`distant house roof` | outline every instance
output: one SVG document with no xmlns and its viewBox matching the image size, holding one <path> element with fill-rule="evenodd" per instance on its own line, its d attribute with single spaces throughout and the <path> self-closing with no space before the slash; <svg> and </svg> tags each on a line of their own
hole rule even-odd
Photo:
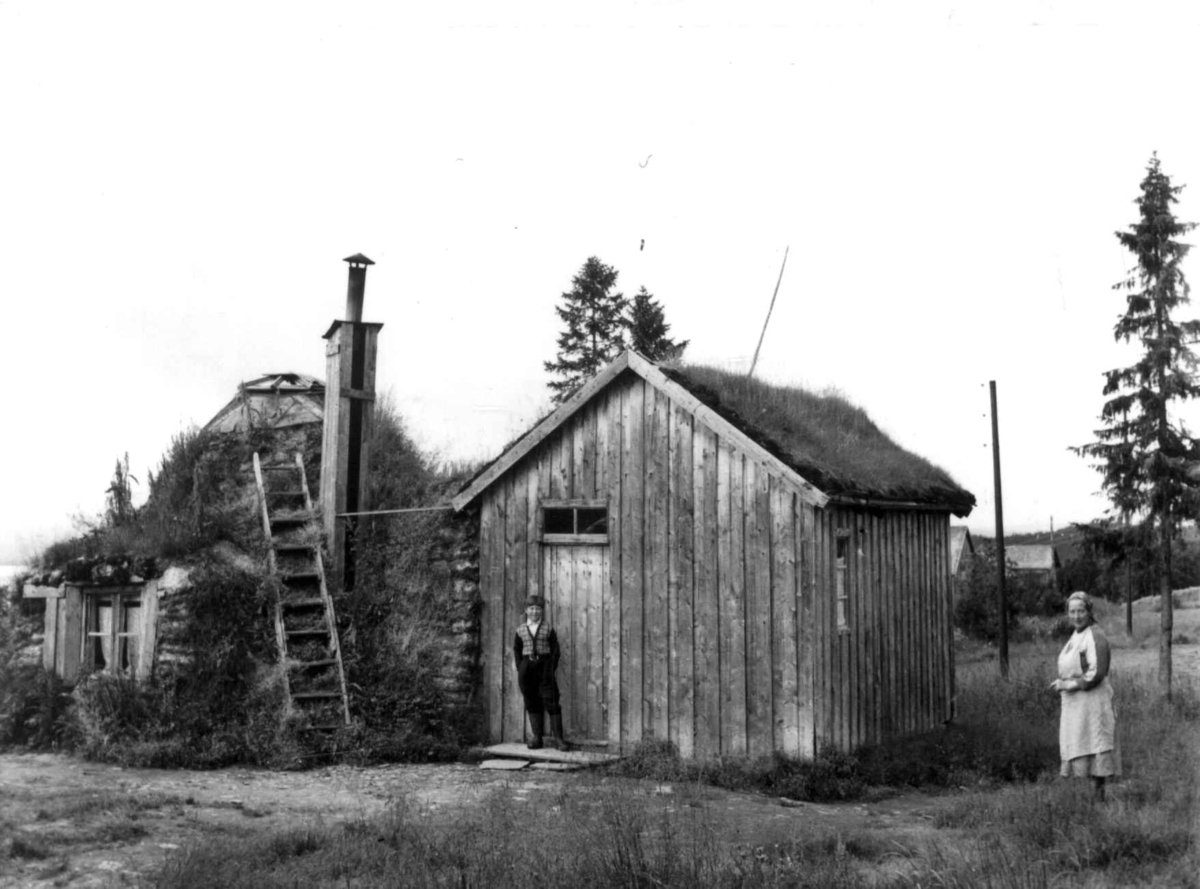
<svg viewBox="0 0 1200 889">
<path fill-rule="evenodd" d="M 964 551 L 974 554 L 975 550 L 969 530 L 966 526 L 950 526 L 950 556 L 951 564 L 950 568 L 952 576 L 957 574 Z"/>
<path fill-rule="evenodd" d="M 244 430 L 252 422 L 265 424 L 275 428 L 323 422 L 325 383 L 317 378 L 296 372 L 275 372 L 241 383 L 238 393 L 204 427 L 204 431 L 229 432 Z"/>
<path fill-rule="evenodd" d="M 815 505 L 823 505 L 830 496 L 845 501 L 887 501 L 946 508 L 961 516 L 968 515 L 976 502 L 971 494 L 957 485 L 946 472 L 894 444 L 862 411 L 837 395 L 817 395 L 798 388 L 777 386 L 741 375 L 701 366 L 659 367 L 634 351 L 625 351 L 549 416 L 525 433 L 462 488 L 453 503 L 460 510 L 622 373 L 633 372 L 685 408 L 720 435 L 728 436 L 777 466 L 804 489 L 813 491 Z"/>
<path fill-rule="evenodd" d="M 1015 570 L 1048 571 L 1061 567 L 1056 548 L 1049 544 L 1019 544 L 1019 545 L 1005 545 L 1005 560 L 1014 564 Z"/>
</svg>

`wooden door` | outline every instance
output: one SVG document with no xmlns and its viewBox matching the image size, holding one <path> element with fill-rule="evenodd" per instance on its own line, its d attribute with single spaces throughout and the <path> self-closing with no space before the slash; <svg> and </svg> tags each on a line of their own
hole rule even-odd
<svg viewBox="0 0 1200 889">
<path fill-rule="evenodd" d="M 564 728 L 568 741 L 601 741 L 608 737 L 605 667 L 606 633 L 619 632 L 619 628 L 604 626 L 603 598 L 609 584 L 609 547 L 605 545 L 548 545 L 543 548 L 542 569 L 542 588 L 545 594 L 548 620 L 556 630 L 562 654 L 557 675 L 562 700 Z"/>
</svg>

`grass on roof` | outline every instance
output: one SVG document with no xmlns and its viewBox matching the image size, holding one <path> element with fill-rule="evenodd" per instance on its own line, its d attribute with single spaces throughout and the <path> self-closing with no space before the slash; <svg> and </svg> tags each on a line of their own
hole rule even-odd
<svg viewBox="0 0 1200 889">
<path fill-rule="evenodd" d="M 780 386 L 709 367 L 686 365 L 661 368 L 694 395 L 825 492 L 950 505 L 959 515 L 970 510 L 975 498 L 955 483 L 947 473 L 926 460 L 903 449 L 885 435 L 862 408 L 856 407 L 835 391 L 817 394 L 794 387 Z"/>
</svg>

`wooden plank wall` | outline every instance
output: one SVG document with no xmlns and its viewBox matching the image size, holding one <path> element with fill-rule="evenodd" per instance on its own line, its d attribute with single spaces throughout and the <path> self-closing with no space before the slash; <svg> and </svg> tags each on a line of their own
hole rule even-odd
<svg viewBox="0 0 1200 889">
<path fill-rule="evenodd" d="M 948 520 L 944 514 L 815 509 L 801 500 L 791 483 L 715 433 L 636 375 L 628 372 L 603 391 L 482 495 L 481 554 L 483 673 L 488 728 L 492 741 L 524 739 L 525 724 L 511 663 L 511 640 L 529 590 L 545 592 L 567 659 L 586 659 L 591 667 L 558 672 L 569 711 L 565 722 L 625 748 L 648 738 L 668 739 L 686 756 L 755 755 L 777 750 L 811 757 L 826 742 L 847 748 L 940 723 L 948 715 L 952 666 L 949 655 Z M 609 539 L 603 558 L 549 558 L 539 541 L 540 499 L 608 499 Z M 850 528 L 847 586 L 850 632 L 837 633 L 835 593 L 835 541 L 838 527 Z M 574 596 L 564 586 L 583 583 L 599 590 L 593 603 Z"/>
<path fill-rule="evenodd" d="M 884 510 L 869 511 L 836 507 L 816 512 L 817 575 L 827 593 L 816 596 L 815 722 L 818 746 L 831 745 L 848 750 L 866 744 L 878 744 L 893 736 L 935 728 L 950 716 L 953 687 L 952 615 L 948 555 L 949 517 L 945 512 Z M 836 541 L 839 529 L 849 532 L 846 576 L 848 628 L 838 632 L 836 608 Z"/>
</svg>

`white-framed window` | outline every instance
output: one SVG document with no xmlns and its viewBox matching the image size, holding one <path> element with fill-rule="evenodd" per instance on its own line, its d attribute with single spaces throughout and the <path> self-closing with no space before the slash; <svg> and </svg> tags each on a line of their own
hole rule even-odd
<svg viewBox="0 0 1200 889">
<path fill-rule="evenodd" d="M 84 591 L 84 648 L 81 666 L 84 672 L 105 672 L 133 677 L 138 673 L 139 659 L 143 654 L 142 635 L 142 596 L 139 588 L 124 588 Z"/>
<path fill-rule="evenodd" d="M 607 500 L 572 499 L 568 500 L 545 500 L 540 503 L 541 541 L 548 544 L 608 544 L 609 513 Z"/>
</svg>

